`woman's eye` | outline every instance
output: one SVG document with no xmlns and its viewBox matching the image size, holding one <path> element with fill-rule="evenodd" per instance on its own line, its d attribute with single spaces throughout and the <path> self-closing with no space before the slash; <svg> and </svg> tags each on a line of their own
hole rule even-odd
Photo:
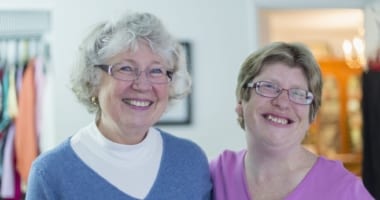
<svg viewBox="0 0 380 200">
<path fill-rule="evenodd" d="M 272 84 L 267 83 L 269 84 L 263 84 L 262 86 L 266 88 L 266 89 L 277 90 L 278 86 L 277 88 L 276 85 Z"/>
<path fill-rule="evenodd" d="M 163 74 L 166 72 L 164 72 L 165 70 L 161 68 L 152 68 L 151 70 L 150 68 L 150 72 L 149 70 L 150 74 L 156 74 L 154 75 Z"/>
<path fill-rule="evenodd" d="M 118 71 L 123 72 L 133 72 L 134 70 L 132 67 L 128 66 L 120 66 Z"/>
<path fill-rule="evenodd" d="M 300 98 L 306 98 L 307 94 L 306 96 L 306 91 L 299 89 L 294 89 L 292 93 L 293 95 L 294 96 Z"/>
<path fill-rule="evenodd" d="M 120 69 L 122 71 L 133 71 L 133 68 L 129 66 L 121 66 Z"/>
</svg>

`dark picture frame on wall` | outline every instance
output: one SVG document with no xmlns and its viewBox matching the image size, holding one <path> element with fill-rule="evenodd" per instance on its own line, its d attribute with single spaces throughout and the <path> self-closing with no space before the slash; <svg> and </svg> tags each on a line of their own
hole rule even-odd
<svg viewBox="0 0 380 200">
<path fill-rule="evenodd" d="M 192 123 L 192 98 L 191 93 L 185 98 L 180 100 L 170 107 L 169 107 L 167 113 L 166 111 L 157 124 L 158 125 L 188 125 Z M 185 51 L 187 65 L 187 69 L 190 75 L 192 74 L 192 54 L 191 49 L 192 51 L 191 43 L 188 41 L 182 41 L 180 42 L 183 47 Z"/>
</svg>

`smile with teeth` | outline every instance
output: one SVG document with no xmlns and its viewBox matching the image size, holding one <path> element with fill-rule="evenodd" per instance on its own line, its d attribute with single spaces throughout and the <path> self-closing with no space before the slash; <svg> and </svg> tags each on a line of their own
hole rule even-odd
<svg viewBox="0 0 380 200">
<path fill-rule="evenodd" d="M 139 107 L 146 107 L 150 105 L 151 103 L 150 101 L 146 101 L 132 100 L 126 100 L 125 102 L 131 105 Z"/>
<path fill-rule="evenodd" d="M 289 121 L 287 119 L 275 117 L 271 115 L 267 115 L 266 118 L 267 119 L 273 122 L 278 123 L 284 125 L 289 123 Z"/>
</svg>

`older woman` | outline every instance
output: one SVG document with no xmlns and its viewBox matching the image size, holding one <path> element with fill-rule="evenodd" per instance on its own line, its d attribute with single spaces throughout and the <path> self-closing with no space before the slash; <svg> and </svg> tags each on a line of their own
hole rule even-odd
<svg viewBox="0 0 380 200">
<path fill-rule="evenodd" d="M 214 199 L 264 200 L 315 200 L 319 199 L 343 200 L 358 199 L 362 200 L 373 199 L 367 191 L 360 180 L 344 168 L 340 162 L 327 159 L 314 154 L 303 147 L 301 143 L 311 123 L 314 119 L 321 104 L 322 79 L 319 67 L 309 50 L 300 43 L 285 43 L 277 42 L 267 46 L 250 55 L 242 65 L 238 78 L 238 84 L 236 89 L 237 99 L 236 111 L 240 125 L 246 132 L 247 149 L 237 152 L 225 151 L 210 164 L 212 178 L 214 185 Z"/>
<path fill-rule="evenodd" d="M 211 186 L 207 159 L 203 151 L 194 143 L 171 135 L 153 126 L 160 118 L 171 101 L 187 94 L 191 84 L 184 61 L 184 53 L 179 44 L 166 30 L 158 18 L 149 13 L 130 13 L 117 20 L 98 24 L 83 42 L 80 49 L 79 60 L 72 77 L 72 88 L 79 100 L 91 112 L 96 114 L 94 122 L 84 127 L 53 150 L 43 154 L 35 161 L 32 167 L 27 188 L 26 199 L 34 200 L 53 199 L 131 199 L 209 199 Z"/>
</svg>

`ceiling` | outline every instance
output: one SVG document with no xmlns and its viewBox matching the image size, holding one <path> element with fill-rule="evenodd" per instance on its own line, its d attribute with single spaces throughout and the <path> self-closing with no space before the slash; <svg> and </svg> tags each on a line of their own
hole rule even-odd
<svg viewBox="0 0 380 200">
<path fill-rule="evenodd" d="M 363 12 L 359 9 L 323 9 L 317 10 L 312 10 L 277 10 L 279 11 L 269 10 L 265 12 L 269 15 L 269 19 L 271 24 L 275 30 L 279 30 L 287 28 L 296 29 L 312 29 L 321 30 L 352 29 L 357 29 L 357 27 L 363 23 Z"/>
<path fill-rule="evenodd" d="M 341 45 L 345 39 L 352 39 L 357 36 L 364 37 L 364 31 L 363 26 L 364 20 L 363 11 L 360 9 L 299 9 L 295 10 L 283 9 L 261 9 L 259 16 L 260 16 L 261 44 L 272 41 L 276 41 L 280 40 L 285 41 L 298 41 L 306 43 L 311 47 L 319 51 L 317 56 L 331 56 L 340 57 L 342 56 Z"/>
<path fill-rule="evenodd" d="M 266 9 L 271 8 L 283 8 L 281 9 L 288 8 L 340 8 L 361 8 L 368 4 L 369 3 L 377 0 L 320 0 L 316 1 L 294 0 L 285 0 L 287 1 L 281 0 L 252 0 L 252 1 L 258 8 L 262 9 L 262 8 Z"/>
</svg>

